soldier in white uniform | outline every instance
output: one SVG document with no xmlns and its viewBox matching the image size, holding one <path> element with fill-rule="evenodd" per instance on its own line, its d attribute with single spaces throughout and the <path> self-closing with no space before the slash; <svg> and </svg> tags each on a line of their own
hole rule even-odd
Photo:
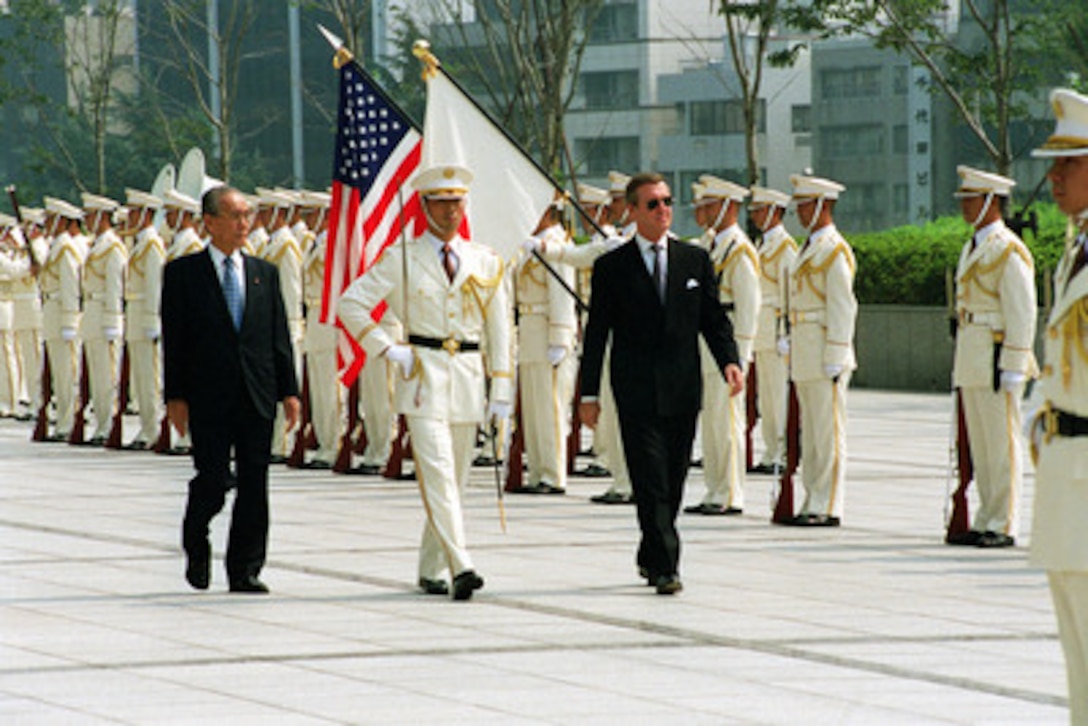
<svg viewBox="0 0 1088 726">
<path fill-rule="evenodd" d="M 302 252 L 299 242 L 288 223 L 289 217 L 295 202 L 290 194 L 275 190 L 262 190 L 261 199 L 274 207 L 269 226 L 270 240 L 265 248 L 263 258 L 278 267 L 282 295 L 295 361 L 296 375 L 301 382 L 304 322 L 303 307 Z M 282 404 L 278 404 L 274 423 L 271 453 L 273 463 L 285 463 L 292 449 L 295 432 L 288 430 Z"/>
<path fill-rule="evenodd" d="M 19 408 L 16 418 L 25 421 L 34 419 L 42 404 L 42 377 L 43 351 L 41 294 L 38 278 L 40 267 L 36 267 L 32 260 L 40 266 L 48 257 L 48 244 L 43 232 L 45 220 L 44 210 L 33 208 L 23 208 L 23 214 L 26 225 L 25 244 L 16 246 L 16 259 L 20 272 L 13 281 L 13 336 L 20 377 L 18 388 Z"/>
<path fill-rule="evenodd" d="M 406 416 L 412 441 L 417 477 L 427 516 L 419 557 L 419 583 L 424 592 L 441 595 L 452 589 L 453 599 L 466 600 L 483 585 L 466 548 L 461 497 L 471 469 L 476 432 L 485 408 L 485 376 L 480 344 L 486 345 L 490 377 L 489 417 L 504 418 L 511 414 L 513 397 L 510 319 L 502 259 L 483 243 L 463 241 L 457 234 L 463 219 L 471 171 L 452 165 L 423 169 L 411 182 L 422 196 L 429 229 L 423 235 L 388 248 L 378 262 L 346 290 L 337 309 L 348 330 L 359 339 L 369 357 L 383 356 L 401 367 L 395 399 L 397 410 Z M 385 299 L 407 330 L 407 343 L 393 340 L 371 319 L 372 310 Z M 454 576 L 451 587 L 443 577 L 447 571 Z"/>
<path fill-rule="evenodd" d="M 81 351 L 78 336 L 81 305 L 80 277 L 83 260 L 83 250 L 78 238 L 80 234 L 79 222 L 83 216 L 82 211 L 63 200 L 46 196 L 47 232 L 52 236 L 47 257 L 43 263 L 39 279 L 42 293 L 43 334 L 50 365 L 53 400 L 56 406 L 56 422 L 54 433 L 47 437 L 47 441 L 67 441 L 73 429 Z"/>
<path fill-rule="evenodd" d="M 1054 280 L 1054 301 L 1044 334 L 1045 360 L 1040 385 L 1045 402 L 1032 425 L 1033 453 L 1037 455 L 1030 562 L 1047 570 L 1067 670 L 1070 723 L 1082 726 L 1088 723 L 1088 550 L 1084 546 L 1084 523 L 1088 514 L 1088 316 L 1088 184 L 1088 96 L 1060 88 L 1050 95 L 1057 120 L 1055 132 L 1033 156 L 1054 159 L 1049 175 L 1054 200 L 1074 226 L 1076 234 L 1057 267 Z"/>
<path fill-rule="evenodd" d="M 183 256 L 204 250 L 204 243 L 197 229 L 197 220 L 200 213 L 199 201 L 172 188 L 164 193 L 163 204 L 166 214 L 166 228 L 162 234 L 166 248 L 166 263 Z"/>
<path fill-rule="evenodd" d="M 960 189 L 956 192 L 965 220 L 976 230 L 963 249 L 957 271 L 957 328 L 952 384 L 960 390 L 980 504 L 969 531 L 945 539 L 950 544 L 990 548 L 1014 546 L 1019 522 L 1019 501 L 1023 476 L 1023 449 L 1020 436 L 1022 418 L 1020 404 L 1026 382 L 1038 373 L 1033 351 L 1037 313 L 1033 258 L 1026 246 L 1002 221 L 1001 200 L 1008 199 L 1014 180 L 960 165 Z"/>
<path fill-rule="evenodd" d="M 701 175 L 701 196 L 697 201 L 708 232 L 705 239 L 718 281 L 719 297 L 731 321 L 741 366 L 746 370 L 751 359 L 760 306 L 759 264 L 756 249 L 738 223 L 740 206 L 749 193 L 747 189 L 731 182 L 709 175 Z M 700 418 L 704 474 L 707 490 L 701 503 L 683 508 L 686 513 L 706 515 L 737 515 L 743 512 L 744 501 L 746 404 L 744 396 L 730 396 L 730 390 L 704 341 L 699 341 L 703 363 L 703 404 Z"/>
<path fill-rule="evenodd" d="M 161 336 L 160 304 L 161 300 L 162 272 L 166 254 L 164 244 L 154 224 L 155 212 L 162 207 L 162 200 L 144 191 L 126 189 L 129 210 L 129 228 L 135 231 L 134 243 L 130 254 L 125 294 L 126 302 L 126 340 L 129 352 L 132 398 L 136 402 L 140 421 L 140 431 L 125 448 L 133 450 L 146 450 L 154 444 L 159 434 L 159 423 L 163 414 L 161 402 L 162 377 L 160 340 Z"/>
<path fill-rule="evenodd" d="M 763 452 L 760 462 L 753 467 L 754 473 L 777 474 L 786 464 L 786 443 L 785 436 L 788 400 L 788 379 L 786 318 L 788 297 L 789 270 L 797 253 L 797 245 L 781 221 L 791 198 L 784 193 L 753 185 L 749 209 L 749 217 L 761 229 L 762 237 L 758 248 L 760 265 L 761 305 L 754 348 L 759 412 Z"/>
<path fill-rule="evenodd" d="M 20 378 L 14 343 L 14 282 L 21 273 L 17 252 L 17 248 L 22 245 L 22 234 L 18 227 L 14 218 L 0 214 L 0 417 L 9 418 L 14 416 L 17 408 L 20 383 Z"/>
<path fill-rule="evenodd" d="M 256 195 L 245 195 L 246 200 L 255 212 L 253 226 L 248 236 L 244 252 L 252 256 L 263 258 L 264 251 L 270 238 L 267 228 L 270 216 L 274 208 L 262 201 L 260 194 L 260 188 Z"/>
<path fill-rule="evenodd" d="M 578 365 L 574 351 L 577 329 L 575 304 L 569 292 L 530 252 L 526 252 L 515 272 L 515 292 L 518 315 L 518 362 L 522 425 L 528 466 L 528 480 L 523 486 L 512 491 L 517 493 L 562 495 L 566 493 L 567 442 L 570 432 L 571 405 Z M 557 248 L 571 245 L 570 236 L 562 224 L 562 201 L 557 201 L 545 213 L 532 239 Z M 568 264 L 552 267 L 573 290 L 574 272 Z"/>
<path fill-rule="evenodd" d="M 95 236 L 83 267 L 83 310 L 81 332 L 88 369 L 89 390 L 94 414 L 94 433 L 85 442 L 89 445 L 101 446 L 105 444 L 117 405 L 124 329 L 124 285 L 128 256 L 121 239 L 113 229 L 112 216 L 118 205 L 117 201 L 101 196 L 83 193 L 83 208 L 88 227 Z"/>
<path fill-rule="evenodd" d="M 838 527 L 841 523 L 844 500 L 846 453 L 846 394 L 851 373 L 857 367 L 853 344 L 857 307 L 853 286 L 856 264 L 852 248 L 839 232 L 832 219 L 832 211 L 838 196 L 846 188 L 836 182 L 812 176 L 792 175 L 791 182 L 799 220 L 809 235 L 790 269 L 790 375 L 795 384 L 801 413 L 801 474 L 806 496 L 800 511 L 789 523 L 798 526 Z"/>
<path fill-rule="evenodd" d="M 628 177 L 617 172 L 610 172 L 610 191 L 582 184 L 578 185 L 578 195 L 583 208 L 592 215 L 602 230 L 598 232 L 583 219 L 583 226 L 592 233 L 591 241 L 580 245 L 552 245 L 540 239 L 539 252 L 548 262 L 568 265 L 580 271 L 591 270 L 596 259 L 625 241 L 610 221 L 617 197 L 623 204 L 619 219 L 626 216 L 625 190 Z M 604 493 L 590 497 L 591 502 L 602 504 L 634 504 L 634 499 L 621 441 L 617 412 L 611 390 L 608 360 L 610 345 L 603 365 L 600 396 L 601 410 L 597 426 L 593 433 L 593 447 L 598 461 L 587 467 L 586 476 L 612 476 L 613 483 Z"/>
</svg>

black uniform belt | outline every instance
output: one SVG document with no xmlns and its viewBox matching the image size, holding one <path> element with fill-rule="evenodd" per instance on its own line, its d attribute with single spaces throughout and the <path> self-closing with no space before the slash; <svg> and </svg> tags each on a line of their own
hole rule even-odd
<svg viewBox="0 0 1088 726">
<path fill-rule="evenodd" d="M 731 312 L 735 310 L 735 303 L 731 302 L 726 303 L 722 303 L 722 308 L 727 312 Z"/>
<path fill-rule="evenodd" d="M 478 351 L 480 346 L 478 342 L 468 341 L 460 341 L 450 337 L 445 339 L 441 339 L 411 334 L 408 337 L 408 342 L 421 347 L 446 350 L 449 353 Z"/>
<path fill-rule="evenodd" d="M 1056 424 L 1055 431 L 1058 435 L 1067 437 L 1088 435 L 1088 418 L 1082 417 L 1052 408 L 1051 414 L 1054 418 Z"/>
</svg>

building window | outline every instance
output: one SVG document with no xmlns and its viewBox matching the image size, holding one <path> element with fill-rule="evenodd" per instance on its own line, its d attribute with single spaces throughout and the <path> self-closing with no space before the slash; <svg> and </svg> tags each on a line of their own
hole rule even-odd
<svg viewBox="0 0 1088 726">
<path fill-rule="evenodd" d="M 736 99 L 723 101 L 702 101 L 692 102 L 690 106 L 690 135 L 720 135 L 745 133 L 743 103 Z M 756 133 L 765 133 L 765 99 L 758 99 L 756 110 Z"/>
<path fill-rule="evenodd" d="M 820 139 L 820 146 L 821 156 L 827 159 L 837 159 L 867 156 L 884 153 L 885 149 L 884 135 L 885 136 L 884 126 L 879 124 L 830 127 L 821 130 Z"/>
<path fill-rule="evenodd" d="M 585 174 L 589 176 L 606 176 L 611 169 L 627 170 L 640 168 L 640 141 L 638 137 L 604 137 L 606 138 L 575 139 L 575 154 L 584 166 Z"/>
<path fill-rule="evenodd" d="M 871 97 L 876 97 L 881 95 L 879 67 L 864 67 L 860 68 L 826 70 L 821 73 L 820 79 L 821 95 L 823 99 L 837 99 Z"/>
<path fill-rule="evenodd" d="M 909 88 L 909 66 L 898 66 L 893 69 L 893 90 L 896 95 L 907 95 Z"/>
<path fill-rule="evenodd" d="M 896 213 L 907 213 L 909 206 L 909 185 L 905 184 L 895 184 L 892 189 L 893 193 L 893 211 Z"/>
<path fill-rule="evenodd" d="M 581 74 L 581 86 L 584 96 L 586 109 L 602 109 L 637 108 L 639 104 L 639 78 L 637 69 L 606 72 L 589 72 Z"/>
<path fill-rule="evenodd" d="M 638 4 L 634 2 L 622 2 L 602 6 L 594 18 L 588 30 L 588 40 L 589 44 L 609 43 L 636 40 L 638 36 Z"/>
<path fill-rule="evenodd" d="M 898 154 L 908 154 L 908 129 L 906 125 L 903 125 L 897 125 L 893 127 L 893 153 Z"/>
<path fill-rule="evenodd" d="M 791 131 L 794 133 L 809 133 L 812 131 L 811 122 L 811 105 L 793 105 L 791 108 Z"/>
</svg>

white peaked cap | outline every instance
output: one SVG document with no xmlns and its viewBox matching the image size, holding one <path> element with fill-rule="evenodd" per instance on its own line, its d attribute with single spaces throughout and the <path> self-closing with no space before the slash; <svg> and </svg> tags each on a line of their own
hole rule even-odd
<svg viewBox="0 0 1088 726">
<path fill-rule="evenodd" d="M 1055 89 L 1051 94 L 1050 99 L 1057 122 L 1055 131 L 1041 147 L 1032 152 L 1032 156 L 1039 158 L 1088 155 L 1088 96 L 1066 89 Z"/>
<path fill-rule="evenodd" d="M 46 211 L 69 219 L 78 220 L 82 220 L 84 216 L 83 211 L 66 201 L 53 197 L 44 197 L 44 202 Z"/>
<path fill-rule="evenodd" d="M 603 205 L 610 203 L 610 195 L 607 190 L 597 187 L 581 183 L 577 183 L 577 193 L 579 201 L 584 205 Z"/>
<path fill-rule="evenodd" d="M 957 168 L 957 173 L 960 178 L 959 188 L 954 195 L 957 199 L 960 199 L 989 194 L 1008 197 L 1012 189 L 1016 184 L 1014 180 L 994 173 L 986 172 L 966 166 L 960 164 Z"/>
<path fill-rule="evenodd" d="M 16 219 L 6 214 L 0 213 L 0 229 L 6 229 L 16 225 Z"/>
<path fill-rule="evenodd" d="M 330 193 L 319 191 L 304 191 L 300 193 L 303 206 L 311 208 L 325 208 L 330 206 L 332 197 Z"/>
<path fill-rule="evenodd" d="M 798 174 L 790 175 L 790 181 L 793 188 L 793 200 L 804 200 L 822 198 L 832 200 L 836 200 L 841 192 L 845 191 L 845 186 L 831 180 L 817 177 Z"/>
<path fill-rule="evenodd" d="M 156 210 L 163 206 L 163 200 L 147 192 L 130 188 L 126 188 L 126 204 L 131 207 L 138 208 L 144 208 Z"/>
<path fill-rule="evenodd" d="M 411 181 L 411 186 L 419 192 L 425 198 L 441 200 L 455 200 L 464 198 L 467 194 L 473 178 L 472 172 L 467 168 L 456 165 L 441 165 L 425 169 L 417 174 Z"/>
<path fill-rule="evenodd" d="M 42 208 L 23 207 L 22 212 L 24 220 L 39 226 L 45 225 L 45 212 Z"/>
<path fill-rule="evenodd" d="M 698 207 L 709 203 L 713 200 L 706 197 L 706 185 L 698 181 L 697 181 L 691 183 L 692 195 L 692 207 Z"/>
<path fill-rule="evenodd" d="M 630 176 L 618 171 L 608 171 L 609 186 L 609 190 L 612 196 L 621 195 L 625 195 L 627 186 L 631 179 Z"/>
<path fill-rule="evenodd" d="M 790 196 L 782 192 L 764 187 L 758 186 L 754 186 L 750 188 L 751 194 L 750 207 L 755 207 L 769 205 L 778 206 L 783 208 L 787 207 L 790 201 Z"/>
<path fill-rule="evenodd" d="M 270 189 L 258 187 L 257 192 L 260 198 L 262 205 L 275 208 L 284 209 L 288 209 L 294 205 L 294 201 L 292 195 L 282 190 L 274 189 Z"/>
<path fill-rule="evenodd" d="M 85 210 L 104 211 L 113 211 L 119 206 L 118 202 L 112 199 L 103 196 L 87 193 L 82 193 L 82 205 Z"/>
<path fill-rule="evenodd" d="M 175 189 L 170 189 L 165 192 L 163 196 L 163 202 L 165 207 L 186 211 L 196 214 L 200 214 L 200 205 L 195 199 Z"/>
<path fill-rule="evenodd" d="M 276 187 L 275 191 L 287 197 L 291 202 L 291 206 L 302 206 L 302 196 L 303 192 L 282 187 Z"/>
<path fill-rule="evenodd" d="M 702 196 L 715 200 L 722 199 L 726 199 L 740 202 L 748 196 L 749 192 L 747 188 L 726 180 L 708 174 L 704 174 L 699 177 L 699 182 L 703 184 L 705 188 Z"/>
</svg>

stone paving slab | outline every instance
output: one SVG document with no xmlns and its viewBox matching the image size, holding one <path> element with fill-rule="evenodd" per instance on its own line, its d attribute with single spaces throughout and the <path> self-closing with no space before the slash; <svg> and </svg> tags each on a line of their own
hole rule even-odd
<svg viewBox="0 0 1088 726">
<path fill-rule="evenodd" d="M 0 722 L 8 724 L 126 723 L 431 723 L 437 721 L 490 724 L 643 723 L 724 724 L 1039 724 L 1067 722 L 1065 676 L 1045 575 L 1025 564 L 1033 480 L 1027 476 L 1020 547 L 996 552 L 942 545 L 950 423 L 947 396 L 853 390 L 850 394 L 848 490 L 844 526 L 836 530 L 797 530 L 769 525 L 771 478 L 751 476 L 741 517 L 682 516 L 684 593 L 667 599 L 640 584 L 632 564 L 637 527 L 632 506 L 594 506 L 586 500 L 607 482 L 575 477 L 566 497 L 506 496 L 507 534 L 500 531 L 491 469 L 475 468 L 465 507 L 471 549 L 488 586 L 467 604 L 421 595 L 413 587 L 421 514 L 415 483 L 273 468 L 268 598 L 226 594 L 221 562 L 227 518 L 215 521 L 213 586 L 206 594 L 187 589 L 178 539 L 189 460 L 29 442 L 27 424 L 0 421 Z M 702 498 L 702 470 L 692 469 L 686 501 Z"/>
</svg>

